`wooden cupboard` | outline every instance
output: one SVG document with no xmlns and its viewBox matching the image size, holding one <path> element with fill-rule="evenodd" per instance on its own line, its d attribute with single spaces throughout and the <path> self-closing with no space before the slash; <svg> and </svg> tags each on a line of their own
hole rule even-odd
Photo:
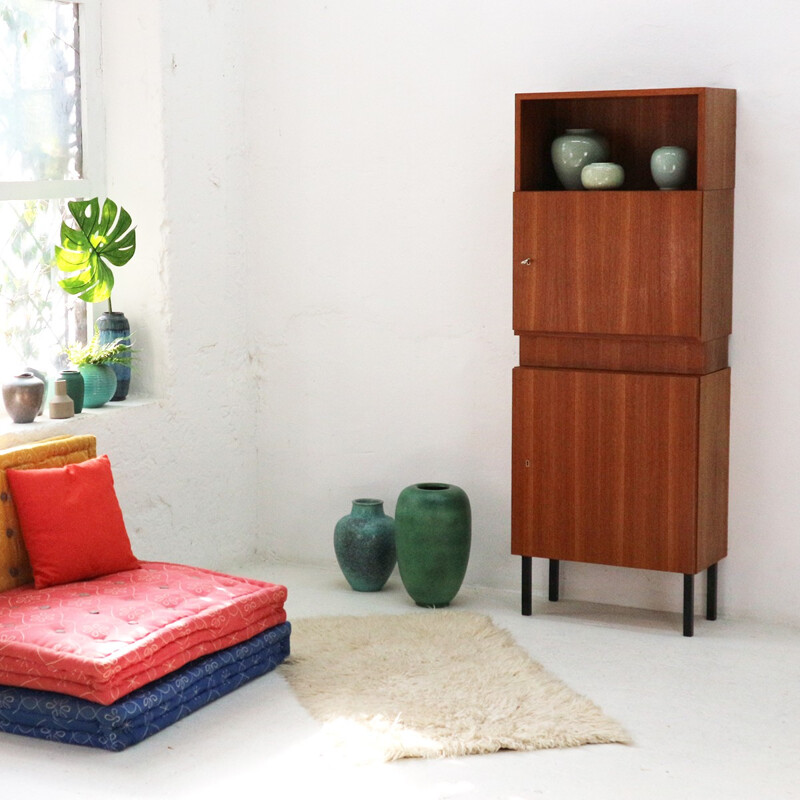
<svg viewBox="0 0 800 800">
<path fill-rule="evenodd" d="M 716 566 L 727 550 L 728 435 L 730 394 L 727 341 L 731 328 L 735 91 L 723 89 L 676 89 L 517 95 L 513 249 L 514 271 L 513 325 L 520 342 L 520 363 L 513 375 L 512 553 L 522 557 L 523 613 L 531 613 L 531 558 L 550 560 L 550 597 L 557 600 L 559 562 L 576 561 L 666 571 L 684 574 L 684 633 L 692 636 L 694 575 L 708 569 L 707 617 L 716 617 Z M 569 191 L 560 189 L 550 159 L 549 144 L 564 128 L 595 128 L 610 140 L 611 160 L 623 164 L 627 175 L 623 189 L 610 191 Z M 684 189 L 658 190 L 649 174 L 650 152 L 663 144 L 678 144 L 690 152 L 692 170 Z"/>
</svg>

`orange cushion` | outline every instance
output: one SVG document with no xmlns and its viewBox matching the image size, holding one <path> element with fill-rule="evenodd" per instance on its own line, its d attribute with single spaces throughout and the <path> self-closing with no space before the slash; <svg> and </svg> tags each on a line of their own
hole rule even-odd
<svg viewBox="0 0 800 800">
<path fill-rule="evenodd" d="M 139 567 L 139 563 L 133 554 L 116 494 L 109 458 L 104 456 L 58 468 L 22 470 L 7 469 L 7 476 L 33 572 L 35 588 L 39 588 L 81 580 Z"/>
</svg>

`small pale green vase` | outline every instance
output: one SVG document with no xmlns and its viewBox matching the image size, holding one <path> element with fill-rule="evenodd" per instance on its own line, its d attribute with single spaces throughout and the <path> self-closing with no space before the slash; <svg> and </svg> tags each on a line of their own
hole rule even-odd
<svg viewBox="0 0 800 800">
<path fill-rule="evenodd" d="M 471 542 L 471 507 L 466 493 L 458 486 L 442 483 L 418 483 L 405 488 L 399 496 L 395 512 L 397 559 L 401 578 L 406 590 L 417 605 L 432 608 L 446 607 L 454 598 L 462 585 L 468 564 Z"/>
<path fill-rule="evenodd" d="M 117 378 L 111 366 L 103 363 L 103 365 L 82 365 L 79 370 L 84 380 L 84 393 L 83 408 L 98 408 L 107 403 L 113 396 L 116 390 Z"/>
</svg>

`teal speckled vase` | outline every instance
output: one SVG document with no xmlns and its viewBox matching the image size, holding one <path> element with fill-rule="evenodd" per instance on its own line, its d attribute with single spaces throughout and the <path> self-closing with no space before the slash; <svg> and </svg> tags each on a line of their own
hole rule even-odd
<svg viewBox="0 0 800 800">
<path fill-rule="evenodd" d="M 471 511 L 469 499 L 464 491 L 456 485 L 441 483 L 418 483 L 405 488 L 398 498 L 395 514 L 397 555 L 400 576 L 407 592 L 419 606 L 436 608 L 447 606 L 457 594 L 465 576 L 471 547 Z"/>
<path fill-rule="evenodd" d="M 337 521 L 334 532 L 334 548 L 338 563 L 347 581 L 355 591 L 369 592 L 378 591 L 385 585 L 396 563 L 395 532 L 395 521 L 383 511 L 383 501 L 370 498 L 353 499 L 351 513 Z"/>
<path fill-rule="evenodd" d="M 98 408 L 108 402 L 113 396 L 116 389 L 116 375 L 109 364 L 100 365 L 82 365 L 79 370 L 84 380 L 84 395 L 83 408 Z"/>
</svg>

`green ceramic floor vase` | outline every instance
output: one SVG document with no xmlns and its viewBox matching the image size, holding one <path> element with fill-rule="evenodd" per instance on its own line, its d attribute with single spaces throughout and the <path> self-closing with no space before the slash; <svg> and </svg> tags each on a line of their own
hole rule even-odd
<svg viewBox="0 0 800 800">
<path fill-rule="evenodd" d="M 365 592 L 380 591 L 390 576 L 396 563 L 395 534 L 395 524 L 393 519 L 385 514 L 382 500 L 368 498 L 353 500 L 351 513 L 337 521 L 334 532 L 334 548 L 338 563 L 347 581 L 354 590 Z"/>
<path fill-rule="evenodd" d="M 448 606 L 458 592 L 465 576 L 471 545 L 471 512 L 469 500 L 465 492 L 456 485 L 441 483 L 418 483 L 405 488 L 398 498 L 395 514 L 397 558 L 401 579 L 409 595 L 419 606 L 436 608 Z"/>
</svg>

